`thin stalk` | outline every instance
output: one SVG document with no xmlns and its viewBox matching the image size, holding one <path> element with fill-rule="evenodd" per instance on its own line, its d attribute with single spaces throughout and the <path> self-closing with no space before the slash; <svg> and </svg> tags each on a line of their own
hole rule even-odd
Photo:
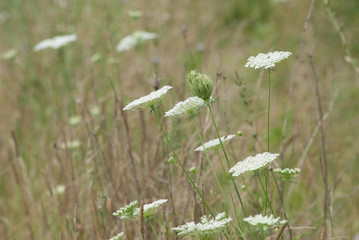
<svg viewBox="0 0 359 240">
<path fill-rule="evenodd" d="M 286 205 L 286 198 L 287 186 L 287 182 L 286 180 L 285 185 L 283 197 L 283 217 L 286 216 L 286 210 L 285 212 L 286 207 L 285 209 Z"/>
<path fill-rule="evenodd" d="M 260 176 L 258 174 L 258 178 L 263 191 L 264 191 L 266 199 L 266 201 L 267 201 L 269 206 L 271 210 L 273 215 L 275 215 L 272 207 L 270 202 L 269 201 L 267 193 L 266 194 L 265 189 L 261 179 L 260 180 Z"/>
<path fill-rule="evenodd" d="M 152 222 L 150 220 L 149 222 L 151 227 L 153 232 L 154 232 L 155 235 L 157 240 L 159 240 L 157 233 L 154 227 L 153 226 Z"/>
<path fill-rule="evenodd" d="M 228 167 L 228 169 L 230 169 L 230 165 L 227 154 L 225 150 L 220 136 L 219 133 L 214 117 L 210 104 L 207 104 L 207 105 L 209 109 L 213 124 L 215 128 L 217 135 L 218 138 L 222 149 L 225 156 Z M 243 202 L 239 193 L 239 191 L 232 177 L 231 178 L 232 182 L 235 189 L 237 195 L 240 201 L 240 202 L 244 216 L 245 217 L 246 217 L 246 213 L 244 207 Z"/>
<path fill-rule="evenodd" d="M 134 221 L 135 225 L 136 228 L 139 234 L 140 234 L 141 240 L 143 240 L 143 236 L 142 235 L 139 227 L 136 222 L 137 221 Z"/>
<path fill-rule="evenodd" d="M 206 201 L 197 187 L 191 178 L 188 173 L 185 169 L 183 165 L 180 161 L 167 135 L 165 130 L 164 130 L 163 126 L 160 121 L 157 113 L 153 107 L 152 108 L 152 112 L 153 112 L 160 127 L 164 135 L 166 140 L 172 151 L 178 164 L 179 164 L 182 170 L 185 174 L 186 176 L 189 180 L 192 185 L 193 186 L 200 197 L 205 205 L 207 209 L 214 218 L 215 216 L 210 209 Z"/>
<path fill-rule="evenodd" d="M 269 134 L 270 130 L 270 95 L 271 97 L 270 90 L 270 67 L 268 70 L 268 102 L 267 119 L 267 152 L 269 152 L 269 146 L 270 138 Z M 269 180 L 268 171 L 266 168 L 265 173 L 265 193 L 267 197 L 269 203 L 268 194 L 268 184 Z M 265 202 L 265 212 L 266 214 L 267 206 L 267 202 Z"/>
<path fill-rule="evenodd" d="M 227 198 L 218 178 L 213 166 L 210 160 L 206 149 L 204 145 L 203 139 L 199 130 L 198 124 L 195 118 L 194 119 L 196 130 L 200 139 L 201 145 L 203 146 L 205 154 L 206 157 L 209 165 L 215 177 L 217 183 L 221 191 L 225 201 L 227 208 L 230 209 L 228 198 Z M 236 206 L 233 199 L 232 194 L 230 194 L 231 199 L 235 212 L 235 216 L 238 223 L 238 230 L 244 238 L 245 240 L 245 237 L 243 233 L 240 228 L 240 220 L 236 210 Z M 232 211 L 230 211 L 232 216 L 233 219 L 234 217 Z M 222 162 L 221 160 L 221 163 L 224 171 L 224 168 Z M 224 173 L 226 176 L 225 170 Z"/>
</svg>

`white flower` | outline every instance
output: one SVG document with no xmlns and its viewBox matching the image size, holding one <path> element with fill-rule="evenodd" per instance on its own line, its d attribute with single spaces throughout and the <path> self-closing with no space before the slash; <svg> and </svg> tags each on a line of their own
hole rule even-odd
<svg viewBox="0 0 359 240">
<path fill-rule="evenodd" d="M 227 216 L 225 212 L 218 214 L 214 219 L 211 217 L 204 216 L 201 218 L 201 222 L 196 224 L 194 222 L 190 222 L 180 226 L 173 228 L 174 231 L 178 232 L 178 235 L 183 236 L 191 236 L 192 240 L 193 238 L 204 239 L 209 239 L 213 238 L 219 234 L 228 224 L 228 223 L 233 220 L 229 217 L 227 219 Z"/>
<path fill-rule="evenodd" d="M 79 116 L 75 116 L 71 117 L 68 121 L 68 122 L 70 125 L 75 127 L 76 126 L 81 122 L 81 117 Z"/>
<path fill-rule="evenodd" d="M 252 171 L 260 169 L 268 165 L 273 161 L 280 155 L 267 152 L 263 152 L 265 153 L 258 154 L 255 156 L 250 156 L 245 159 L 244 160 L 239 162 L 228 171 L 234 176 L 239 176 L 239 175 L 248 171 Z"/>
<path fill-rule="evenodd" d="M 66 149 L 74 149 L 80 147 L 81 143 L 80 141 L 76 140 L 72 141 L 69 141 L 65 143 L 61 143 L 60 146 L 60 148 L 64 149 L 68 148 Z"/>
<path fill-rule="evenodd" d="M 265 69 L 272 68 L 276 65 L 275 64 L 289 57 L 292 53 L 290 52 L 278 51 L 274 51 L 276 52 L 271 52 L 264 54 L 265 53 L 260 53 L 256 56 L 255 57 L 253 56 L 249 57 L 245 66 L 246 67 L 251 67 L 256 69 L 264 67 Z"/>
<path fill-rule="evenodd" d="M 261 214 L 259 214 L 254 216 L 250 216 L 246 218 L 243 220 L 253 226 L 259 227 L 261 229 L 265 230 L 273 226 L 277 226 L 281 223 L 280 221 L 280 217 L 276 218 L 274 218 L 272 214 L 269 216 L 264 216 Z"/>
<path fill-rule="evenodd" d="M 130 10 L 127 12 L 130 17 L 134 19 L 137 19 L 142 17 L 143 15 L 144 14 L 140 11 L 136 10 Z"/>
<path fill-rule="evenodd" d="M 140 208 L 136 206 L 138 206 L 138 201 L 134 201 L 122 208 L 121 208 L 112 214 L 115 216 L 120 216 L 120 219 L 127 220 L 138 220 L 140 217 Z M 168 199 L 161 199 L 156 201 L 149 204 L 144 204 L 143 207 L 143 214 L 146 219 L 150 217 L 157 212 L 162 205 L 168 201 Z"/>
<path fill-rule="evenodd" d="M 136 31 L 130 35 L 127 36 L 122 39 L 121 39 L 116 48 L 118 52 L 128 50 L 143 42 L 143 41 L 155 39 L 157 38 L 157 34 L 155 33 L 148 32 L 142 31 Z"/>
<path fill-rule="evenodd" d="M 283 169 L 277 168 L 272 170 L 274 171 L 273 172 L 286 176 L 290 177 L 296 175 L 300 174 L 301 170 L 302 169 L 297 168 L 291 169 L 287 168 Z"/>
<path fill-rule="evenodd" d="M 77 36 L 76 34 L 72 34 L 70 35 L 66 35 L 58 36 L 48 39 L 44 40 L 40 42 L 34 47 L 34 51 L 40 51 L 40 50 L 49 48 L 56 49 L 61 48 L 61 47 L 66 45 L 69 43 L 77 40 Z"/>
<path fill-rule="evenodd" d="M 122 232 L 120 233 L 115 236 L 114 236 L 108 240 L 120 240 L 124 235 L 124 233 Z"/>
<path fill-rule="evenodd" d="M 191 97 L 183 101 L 179 102 L 170 110 L 165 113 L 165 117 L 180 117 L 185 116 L 187 115 L 192 116 L 199 112 L 202 107 L 206 105 L 205 104 L 204 100 L 198 97 Z"/>
<path fill-rule="evenodd" d="M 196 148 L 194 151 L 204 151 L 204 149 L 209 150 L 218 150 L 220 147 L 220 142 L 218 138 L 217 138 L 205 143 L 201 146 Z M 228 135 L 226 136 L 221 137 L 221 140 L 223 144 L 227 143 L 229 141 L 237 135 Z"/>
<path fill-rule="evenodd" d="M 123 110 L 137 109 L 140 110 L 150 107 L 157 103 L 161 100 L 163 96 L 168 90 L 172 88 L 171 86 L 165 86 L 160 89 L 156 91 L 154 91 L 147 95 L 133 101 L 128 104 Z"/>
</svg>

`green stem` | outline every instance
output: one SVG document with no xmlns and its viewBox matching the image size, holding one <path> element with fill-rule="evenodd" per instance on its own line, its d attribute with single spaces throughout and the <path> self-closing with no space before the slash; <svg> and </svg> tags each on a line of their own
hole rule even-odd
<svg viewBox="0 0 359 240">
<path fill-rule="evenodd" d="M 194 120 L 197 133 L 200 139 L 201 144 L 203 147 L 205 155 L 207 159 L 209 165 L 215 177 L 217 183 L 221 191 L 225 201 L 227 208 L 230 210 L 229 202 L 227 197 L 226 196 L 224 191 L 212 164 L 210 160 L 206 149 L 204 144 L 203 139 L 199 130 L 198 124 L 195 118 L 192 120 Z M 238 223 L 238 227 L 237 228 L 238 230 L 241 234 L 244 239 L 246 239 L 244 234 L 243 233 L 240 228 L 240 220 L 236 210 L 236 206 L 233 199 L 232 194 L 230 194 L 231 199 L 233 207 L 234 207 L 236 219 Z M 226 176 L 226 173 L 222 163 L 222 160 L 221 162 L 225 176 Z M 234 217 L 232 211 L 230 211 L 232 216 L 233 219 Z"/>
<path fill-rule="evenodd" d="M 152 221 L 149 221 L 151 227 L 153 232 L 154 232 L 155 235 L 157 240 L 159 240 L 157 233 L 154 227 L 153 226 Z"/>
<path fill-rule="evenodd" d="M 269 153 L 269 142 L 270 138 L 269 136 L 270 126 L 269 122 L 270 124 L 270 95 L 271 97 L 270 90 L 270 69 L 268 69 L 268 75 L 269 79 L 268 84 L 268 108 L 267 125 L 267 150 Z"/>
<path fill-rule="evenodd" d="M 260 180 L 260 176 L 258 174 L 258 178 L 263 191 L 264 191 L 266 199 L 266 202 L 268 202 L 268 204 L 271 210 L 273 215 L 275 215 L 273 209 L 269 200 L 268 197 L 267 192 L 266 194 L 265 189 L 261 179 Z"/>
<path fill-rule="evenodd" d="M 286 209 L 286 198 L 287 186 L 287 182 L 286 180 L 285 185 L 283 199 L 283 217 L 286 216 L 285 207 Z"/>
<path fill-rule="evenodd" d="M 218 138 L 222 149 L 225 156 L 228 167 L 228 169 L 230 169 L 230 165 L 227 154 L 225 150 L 220 136 L 219 133 L 214 117 L 210 104 L 207 104 L 207 105 L 209 109 L 213 124 L 215 128 L 217 135 Z M 237 195 L 240 201 L 240 202 L 244 216 L 245 217 L 246 217 L 246 213 L 244 207 L 241 197 L 239 193 L 239 191 L 233 179 L 233 177 L 231 177 L 232 182 L 235 189 Z"/>
<path fill-rule="evenodd" d="M 180 161 L 166 133 L 160 121 L 157 113 L 154 107 L 152 107 L 151 111 L 155 113 L 154 114 L 159 125 L 164 135 L 166 140 L 172 151 L 178 164 L 179 164 L 182 170 L 185 174 L 186 176 L 189 180 L 192 185 L 193 186 L 200 197 L 205 205 L 207 209 L 212 216 L 212 217 L 216 217 L 210 209 L 206 201 L 197 187 L 191 178 L 188 173 L 185 169 L 183 165 Z"/>
<path fill-rule="evenodd" d="M 143 240 L 143 236 L 142 235 L 139 227 L 136 222 L 137 221 L 134 221 L 135 225 L 136 228 L 140 235 L 141 239 L 142 240 Z"/>
</svg>

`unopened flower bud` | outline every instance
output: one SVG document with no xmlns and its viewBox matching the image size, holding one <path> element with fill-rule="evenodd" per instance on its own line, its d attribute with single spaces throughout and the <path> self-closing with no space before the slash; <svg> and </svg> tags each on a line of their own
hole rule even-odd
<svg viewBox="0 0 359 240">
<path fill-rule="evenodd" d="M 173 164 L 175 164 L 176 163 L 174 157 L 173 156 L 168 159 L 168 163 Z"/>
<path fill-rule="evenodd" d="M 195 174 L 197 173 L 196 169 L 197 168 L 193 167 L 189 170 L 190 173 Z"/>
<path fill-rule="evenodd" d="M 201 98 L 206 101 L 210 99 L 213 88 L 213 82 L 211 78 L 207 75 L 193 70 L 191 72 L 187 74 L 187 81 L 191 90 L 193 94 L 200 98 Z"/>
</svg>

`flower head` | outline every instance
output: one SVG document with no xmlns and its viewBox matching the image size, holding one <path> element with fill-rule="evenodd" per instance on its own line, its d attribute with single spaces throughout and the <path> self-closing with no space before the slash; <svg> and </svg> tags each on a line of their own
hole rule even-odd
<svg viewBox="0 0 359 240">
<path fill-rule="evenodd" d="M 291 169 L 287 168 L 283 169 L 277 168 L 272 170 L 274 171 L 272 172 L 279 174 L 281 176 L 281 180 L 286 181 L 292 182 L 296 175 L 299 175 L 301 171 L 301 169 L 297 168 Z"/>
<path fill-rule="evenodd" d="M 115 236 L 114 236 L 108 240 L 120 240 L 124 235 L 124 233 L 122 232 L 120 233 Z"/>
<path fill-rule="evenodd" d="M 120 219 L 127 220 L 138 220 L 140 217 L 140 209 L 138 206 L 138 201 L 135 201 L 131 203 L 113 213 L 114 216 L 120 216 Z M 161 199 L 156 201 L 149 204 L 144 204 L 143 207 L 143 214 L 145 219 L 149 218 L 158 211 L 161 206 L 169 200 L 167 199 Z"/>
<path fill-rule="evenodd" d="M 195 115 L 199 112 L 201 108 L 205 106 L 205 103 L 203 99 L 196 97 L 191 97 L 183 101 L 179 102 L 170 110 L 165 113 L 165 117 L 178 117 L 187 116 L 187 115 L 191 117 Z"/>
<path fill-rule="evenodd" d="M 269 228 L 274 226 L 278 226 L 281 222 L 279 216 L 278 218 L 274 218 L 272 214 L 269 216 L 264 216 L 261 214 L 259 214 L 254 216 L 250 216 L 246 218 L 244 218 L 244 221 L 250 224 L 250 225 L 258 227 L 263 230 L 267 230 Z"/>
<path fill-rule="evenodd" d="M 244 160 L 239 162 L 228 171 L 234 176 L 239 176 L 239 175 L 248 171 L 254 171 L 262 168 L 268 165 L 276 159 L 279 155 L 280 154 L 275 154 L 267 152 L 263 152 L 265 153 L 258 154 L 255 156 L 250 156 L 245 159 Z"/>
<path fill-rule="evenodd" d="M 249 67 L 257 69 L 260 68 L 264 67 L 265 69 L 272 68 L 276 65 L 275 64 L 289 57 L 292 53 L 290 52 L 278 51 L 274 51 L 276 52 L 271 52 L 264 54 L 265 53 L 260 53 L 256 56 L 255 57 L 253 56 L 249 57 L 245 66 L 245 67 Z"/>
<path fill-rule="evenodd" d="M 112 214 L 115 216 L 120 216 L 120 219 L 127 220 L 132 220 L 138 218 L 139 214 L 138 201 L 136 201 L 138 200 L 134 201 L 122 208 L 121 208 Z"/>
<path fill-rule="evenodd" d="M 142 31 L 136 31 L 130 35 L 127 36 L 122 39 L 121 39 L 116 48 L 118 52 L 129 50 L 137 45 L 142 43 L 143 41 L 155 39 L 157 38 L 157 34 L 155 33 L 148 32 Z"/>
<path fill-rule="evenodd" d="M 187 74 L 187 81 L 191 90 L 193 94 L 200 98 L 201 98 L 205 101 L 207 101 L 210 99 L 213 88 L 213 82 L 211 78 L 207 75 L 193 70 L 191 72 Z"/>
<path fill-rule="evenodd" d="M 72 34 L 70 35 L 66 35 L 58 36 L 48 39 L 44 40 L 40 42 L 34 47 L 34 51 L 40 51 L 40 50 L 49 48 L 56 49 L 60 48 L 68 44 L 69 43 L 77 40 L 77 36 L 76 34 Z"/>
<path fill-rule="evenodd" d="M 204 151 L 205 149 L 208 150 L 218 150 L 221 146 L 220 147 L 220 142 L 218 138 L 217 138 L 205 143 L 201 146 L 196 148 L 194 151 Z M 221 137 L 221 140 L 223 144 L 227 143 L 229 141 L 237 135 L 228 135 L 226 136 Z"/>
<path fill-rule="evenodd" d="M 154 91 L 147 95 L 133 101 L 128 104 L 123 110 L 127 110 L 136 109 L 141 110 L 146 108 L 150 108 L 152 107 L 161 100 L 163 96 L 168 90 L 172 88 L 171 86 L 165 86 L 160 89 L 156 91 Z"/>
<path fill-rule="evenodd" d="M 174 231 L 178 232 L 178 235 L 186 237 L 187 236 L 192 238 L 205 239 L 212 239 L 218 235 L 228 224 L 228 223 L 233 220 L 229 217 L 227 219 L 227 216 L 225 212 L 218 214 L 215 218 L 204 216 L 201 218 L 201 222 L 199 223 L 190 222 L 180 226 L 173 228 Z"/>
<path fill-rule="evenodd" d="M 60 146 L 60 148 L 64 149 L 68 148 L 66 149 L 73 149 L 77 148 L 81 146 L 81 142 L 79 140 L 75 140 L 73 141 L 69 141 L 65 143 L 61 143 Z"/>
</svg>

